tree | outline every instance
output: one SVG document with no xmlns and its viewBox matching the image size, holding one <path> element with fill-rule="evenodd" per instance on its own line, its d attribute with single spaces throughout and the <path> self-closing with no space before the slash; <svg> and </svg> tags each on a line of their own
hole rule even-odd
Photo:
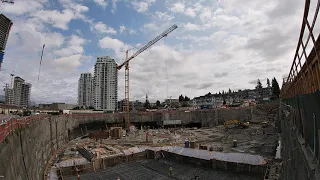
<svg viewBox="0 0 320 180">
<path fill-rule="evenodd" d="M 159 100 L 156 101 L 156 106 L 159 107 L 161 106 L 161 104 Z"/>
<path fill-rule="evenodd" d="M 96 109 L 92 106 L 90 106 L 86 109 Z"/>
<path fill-rule="evenodd" d="M 74 110 L 79 110 L 80 108 L 81 107 L 77 106 L 72 109 Z"/>
<path fill-rule="evenodd" d="M 270 87 L 270 81 L 267 77 L 267 87 Z"/>
<path fill-rule="evenodd" d="M 280 88 L 278 83 L 275 77 L 272 79 L 272 96 L 275 98 L 279 98 L 280 92 Z"/>
<path fill-rule="evenodd" d="M 222 93 L 224 96 L 225 93 L 223 89 Z"/>
<path fill-rule="evenodd" d="M 223 103 L 223 105 L 226 105 L 226 102 L 224 98 Z"/>
<path fill-rule="evenodd" d="M 181 94 L 179 97 L 179 102 L 183 102 L 184 100 L 184 96 Z"/>
<path fill-rule="evenodd" d="M 262 85 L 260 79 L 258 79 L 256 89 L 261 89 L 262 87 Z"/>
<path fill-rule="evenodd" d="M 183 102 L 181 106 L 184 107 L 189 107 L 189 104 L 187 102 Z"/>
<path fill-rule="evenodd" d="M 190 98 L 186 96 L 184 97 L 184 101 L 190 101 Z"/>
<path fill-rule="evenodd" d="M 230 88 L 229 89 L 228 93 L 231 94 L 232 92 Z"/>
<path fill-rule="evenodd" d="M 146 95 L 146 99 L 144 105 L 145 108 L 148 109 L 150 108 L 150 103 L 148 99 L 148 95 Z"/>
<path fill-rule="evenodd" d="M 150 103 L 147 99 L 144 104 L 144 107 L 147 109 L 151 108 L 150 107 Z"/>
</svg>

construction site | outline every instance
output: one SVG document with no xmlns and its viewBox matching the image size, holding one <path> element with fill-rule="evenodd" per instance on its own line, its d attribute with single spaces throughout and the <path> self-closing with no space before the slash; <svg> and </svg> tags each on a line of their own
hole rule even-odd
<svg viewBox="0 0 320 180">
<path fill-rule="evenodd" d="M 20 118 L 12 118 L 0 125 L 0 178 L 18 180 L 102 180 L 106 179 L 115 180 L 122 180 L 177 179 L 254 180 L 303 180 L 308 179 L 313 180 L 320 179 L 320 125 L 319 121 L 320 113 L 319 93 L 320 87 L 320 60 L 319 56 L 320 42 L 319 34 L 313 34 L 313 30 L 320 7 L 320 0 L 315 7 L 310 7 L 310 0 L 306 0 L 300 35 L 296 51 L 288 77 L 284 79 L 279 98 L 257 103 L 244 107 L 236 107 L 205 109 L 186 111 L 173 110 L 145 112 L 130 112 L 129 105 L 129 61 L 177 28 L 176 24 L 150 42 L 132 56 L 128 58 L 128 50 L 126 61 L 117 68 L 126 67 L 125 85 L 125 113 L 82 113 L 51 115 L 43 113 L 37 115 Z M 310 8 L 315 9 L 315 13 L 310 15 L 312 19 L 308 18 Z M 310 54 L 305 52 L 309 46 Z"/>
<path fill-rule="evenodd" d="M 187 128 L 180 124 L 180 127 L 173 127 L 170 125 L 155 129 L 148 129 L 146 126 L 137 128 L 132 126 L 128 133 L 120 128 L 111 127 L 104 130 L 94 131 L 91 123 L 91 128 L 85 126 L 82 131 L 86 131 L 85 135 L 70 141 L 70 145 L 53 160 L 55 163 L 50 170 L 49 179 L 58 179 L 58 177 L 63 177 L 63 179 L 77 179 L 78 174 L 81 179 L 155 179 L 153 177 L 157 177 L 156 179 L 170 179 L 173 177 L 180 179 L 192 179 L 196 177 L 207 179 L 214 177 L 217 179 L 222 179 L 228 177 L 228 179 L 262 179 L 265 174 L 265 167 L 267 163 L 275 157 L 279 136 L 278 138 L 276 124 L 278 117 L 279 110 L 276 103 L 271 105 L 259 106 L 257 114 L 244 125 L 236 120 L 227 121 L 223 124 L 211 128 L 207 127 L 198 129 L 197 127 Z M 173 171 L 172 177 L 170 177 L 169 167 L 172 167 Z M 232 173 L 222 171 L 224 170 L 231 171 Z M 210 171 L 212 168 L 218 170 Z M 186 171 L 191 173 L 184 173 Z"/>
<path fill-rule="evenodd" d="M 33 118 L 29 117 L 18 121 L 12 121 L 6 126 L 0 128 L 11 130 L 1 144 L 1 155 L 9 160 L 11 169 L 6 168 L 8 161 L 1 161 L 0 168 L 11 179 L 25 179 L 27 174 L 32 179 L 88 179 L 154 179 L 153 177 L 160 179 L 189 179 L 193 178 L 209 179 L 213 177 L 217 179 L 263 179 L 266 175 L 268 166 L 273 167 L 276 154 L 280 152 L 278 145 L 279 137 L 278 133 L 279 117 L 279 101 L 271 103 L 236 109 L 216 109 L 212 111 L 176 112 L 158 114 L 152 113 L 140 115 L 132 114 L 132 124 L 129 130 L 123 130 L 123 118 L 120 114 L 113 116 L 102 114 L 98 115 L 76 114 L 56 116 L 40 115 Z M 171 120 L 172 118 L 187 117 L 184 119 Z M 279 176 L 279 172 L 273 172 L 274 177 Z M 15 154 L 25 154 L 24 158 Z M 12 147 L 21 147 L 16 150 Z M 25 167 L 20 165 L 25 163 Z"/>
</svg>

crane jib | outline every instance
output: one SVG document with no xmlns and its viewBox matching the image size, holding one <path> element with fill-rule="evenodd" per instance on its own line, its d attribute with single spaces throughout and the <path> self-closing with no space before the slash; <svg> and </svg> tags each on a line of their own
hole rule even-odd
<svg viewBox="0 0 320 180">
<path fill-rule="evenodd" d="M 134 58 L 147 49 L 157 42 L 161 39 L 166 36 L 174 30 L 178 28 L 178 26 L 176 25 L 174 25 L 172 26 L 161 34 L 154 39 L 150 41 L 144 46 L 135 53 L 119 66 L 118 67 L 119 70 L 127 63 Z"/>
</svg>

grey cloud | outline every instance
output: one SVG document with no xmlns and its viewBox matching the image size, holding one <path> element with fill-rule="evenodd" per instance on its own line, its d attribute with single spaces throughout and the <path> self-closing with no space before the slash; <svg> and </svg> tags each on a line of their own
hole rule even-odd
<svg viewBox="0 0 320 180">
<path fill-rule="evenodd" d="M 197 89 L 197 90 L 206 89 L 214 85 L 211 83 L 204 83 L 200 85 Z"/>
<path fill-rule="evenodd" d="M 271 19 L 275 19 L 281 17 L 287 17 L 292 15 L 296 13 L 297 9 L 298 10 L 302 11 L 300 10 L 304 9 L 304 1 L 297 1 L 293 2 L 292 0 L 281 0 L 277 1 L 274 2 L 278 2 L 277 3 L 272 10 L 270 10 L 267 14 Z"/>
<path fill-rule="evenodd" d="M 215 78 L 219 78 L 224 77 L 228 75 L 228 72 L 224 72 L 220 73 L 215 73 L 214 76 Z"/>
<path fill-rule="evenodd" d="M 206 89 L 213 86 L 213 82 L 205 82 L 207 83 L 202 83 L 198 84 L 194 83 L 186 84 L 183 86 L 184 88 L 191 89 L 196 90 L 194 89 L 199 90 Z"/>
<path fill-rule="evenodd" d="M 267 67 L 266 72 L 275 72 L 280 71 L 283 69 L 279 67 L 270 67 L 272 68 L 268 68 Z"/>
<path fill-rule="evenodd" d="M 269 29 L 265 29 L 262 33 L 263 37 L 259 38 L 250 38 L 247 43 L 246 47 L 250 49 L 252 49 L 258 52 L 260 56 L 269 61 L 273 61 L 285 54 L 294 49 L 294 45 L 296 44 L 296 41 L 293 41 L 289 34 L 282 34 L 280 30 L 278 29 L 271 30 Z"/>
<path fill-rule="evenodd" d="M 194 88 L 197 87 L 197 84 L 192 83 L 190 84 L 186 84 L 185 83 L 184 88 L 196 89 Z"/>
<path fill-rule="evenodd" d="M 248 82 L 250 84 L 256 85 L 257 83 L 257 79 L 255 79 Z"/>
</svg>

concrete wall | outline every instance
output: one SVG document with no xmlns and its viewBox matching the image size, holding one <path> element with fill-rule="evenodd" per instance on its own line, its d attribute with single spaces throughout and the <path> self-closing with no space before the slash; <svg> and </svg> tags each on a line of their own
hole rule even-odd
<svg viewBox="0 0 320 180">
<path fill-rule="evenodd" d="M 131 122 L 136 123 L 155 122 L 159 125 L 164 120 L 181 120 L 183 125 L 191 123 L 201 123 L 203 127 L 207 127 L 214 126 L 219 124 L 223 124 L 224 121 L 228 120 L 237 119 L 242 121 L 246 121 L 251 120 L 252 116 L 252 111 L 250 107 L 245 108 L 237 109 L 221 109 L 202 111 L 196 111 L 186 112 L 182 111 L 166 112 L 135 113 L 131 113 L 130 116 Z M 82 117 L 81 114 L 77 114 L 77 118 L 89 122 L 95 120 L 104 121 L 107 123 L 124 123 L 124 113 L 119 114 L 111 114 L 107 115 L 97 116 L 93 118 L 93 120 L 91 116 Z M 75 114 L 70 116 L 76 116 Z"/>
<path fill-rule="evenodd" d="M 116 116 L 89 116 L 69 115 L 45 117 L 37 121 L 35 121 L 24 127 L 16 130 L 7 136 L 5 141 L 0 144 L 0 175 L 4 176 L 6 180 L 34 180 L 43 179 L 43 175 L 45 167 L 50 156 L 54 154 L 57 150 L 67 143 L 70 138 L 70 131 L 76 128 L 82 123 L 86 123 L 96 121 L 104 121 L 108 123 L 119 123 L 123 122 L 124 113 Z M 168 119 L 181 120 L 183 124 L 187 124 L 193 122 L 201 123 L 205 126 L 213 126 L 226 120 L 235 119 L 246 120 L 250 120 L 251 114 L 250 108 L 244 108 L 246 109 L 234 110 L 218 110 L 208 111 L 186 112 L 178 112 L 163 114 L 157 113 L 141 115 L 137 114 L 132 114 L 131 117 L 133 122 L 148 122 L 152 121 L 157 122 Z"/>
</svg>

